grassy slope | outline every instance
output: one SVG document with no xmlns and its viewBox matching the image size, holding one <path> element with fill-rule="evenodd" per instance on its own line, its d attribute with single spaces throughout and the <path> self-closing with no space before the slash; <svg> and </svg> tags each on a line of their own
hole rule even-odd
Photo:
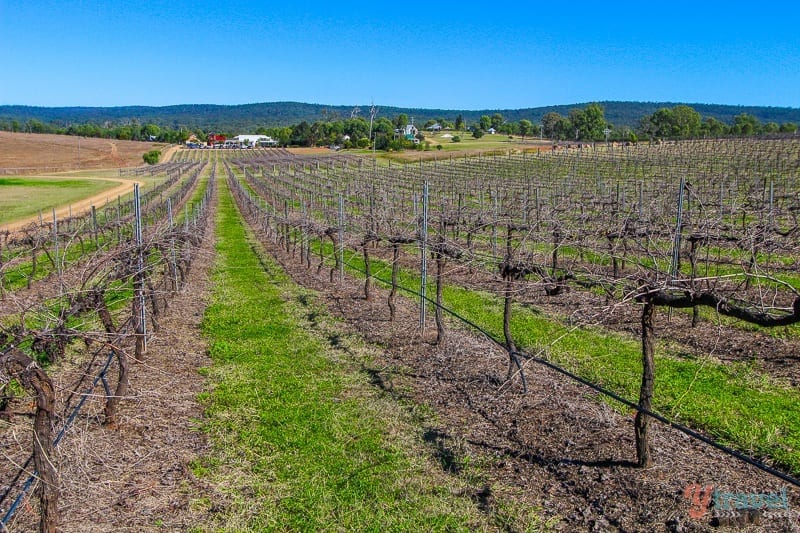
<svg viewBox="0 0 800 533">
<path fill-rule="evenodd" d="M 299 529 L 306 530 L 432 530 L 488 527 L 469 498 L 453 496 L 452 478 L 444 478 L 440 469 L 424 458 L 401 409 L 371 392 L 365 377 L 332 359 L 331 348 L 303 328 L 301 304 L 288 301 L 286 291 L 297 291 L 274 263 L 254 253 L 252 239 L 247 235 L 226 189 L 222 191 L 218 219 L 218 260 L 214 276 L 215 293 L 203 323 L 215 364 L 207 371 L 215 387 L 206 399 L 206 430 L 211 436 L 214 452 L 195 465 L 195 471 L 219 487 L 228 503 L 212 527 L 231 530 Z"/>
</svg>

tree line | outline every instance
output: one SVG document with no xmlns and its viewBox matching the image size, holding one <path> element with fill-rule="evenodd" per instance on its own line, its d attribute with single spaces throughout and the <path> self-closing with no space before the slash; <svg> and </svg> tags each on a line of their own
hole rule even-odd
<svg viewBox="0 0 800 533">
<path fill-rule="evenodd" d="M 524 138 L 537 137 L 543 140 L 577 142 L 659 140 L 786 134 L 797 134 L 797 125 L 792 122 L 761 122 L 756 116 L 746 113 L 737 114 L 729 124 L 713 117 L 704 117 L 691 106 L 680 104 L 673 107 L 664 107 L 642 117 L 636 127 L 613 125 L 606 120 L 604 106 L 594 103 L 581 108 L 574 108 L 565 115 L 553 111 L 545 114 L 538 123 L 524 118 L 517 121 L 506 120 L 502 113 L 485 114 L 471 124 L 459 113 L 453 121 L 444 117 L 429 119 L 420 125 L 413 138 L 408 138 L 400 132 L 414 120 L 402 112 L 392 118 L 382 117 L 367 118 L 359 116 L 343 119 L 333 115 L 311 122 L 304 120 L 292 126 L 257 127 L 254 133 L 271 136 L 282 146 L 334 146 L 342 148 L 372 148 L 379 150 L 421 149 L 430 147 L 430 142 L 425 142 L 434 130 L 452 130 L 479 138 L 488 133 L 502 134 Z M 193 135 L 202 141 L 211 132 L 204 128 L 168 127 L 131 120 L 121 124 L 90 122 L 65 126 L 34 119 L 24 121 L 0 119 L 0 130 L 16 132 L 47 133 L 126 140 L 174 143 L 183 143 Z M 230 137 L 240 132 L 217 132 Z"/>
</svg>

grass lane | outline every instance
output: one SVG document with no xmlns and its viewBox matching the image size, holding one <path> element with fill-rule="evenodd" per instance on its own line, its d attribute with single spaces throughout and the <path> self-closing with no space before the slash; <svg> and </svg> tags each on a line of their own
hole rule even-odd
<svg viewBox="0 0 800 533">
<path fill-rule="evenodd" d="M 379 396 L 352 364 L 336 359 L 335 348 L 304 328 L 308 310 L 299 302 L 313 301 L 313 295 L 299 292 L 277 265 L 263 256 L 245 228 L 226 188 L 221 191 L 218 212 L 218 257 L 213 277 L 216 286 L 202 325 L 214 363 L 206 372 L 214 387 L 203 399 L 207 413 L 203 426 L 213 444 L 213 452 L 194 464 L 194 472 L 216 486 L 223 503 L 207 500 L 195 502 L 199 508 L 220 509 L 203 527 L 240 531 L 283 530 L 454 530 L 495 529 L 500 518 L 481 514 L 464 491 L 453 486 L 464 481 L 445 475 L 426 452 L 419 437 L 421 429 L 411 424 L 410 415 L 390 400 Z M 523 509 L 523 519 L 529 526 L 537 520 Z M 325 312 L 315 308 L 314 315 L 323 317 Z"/>
</svg>

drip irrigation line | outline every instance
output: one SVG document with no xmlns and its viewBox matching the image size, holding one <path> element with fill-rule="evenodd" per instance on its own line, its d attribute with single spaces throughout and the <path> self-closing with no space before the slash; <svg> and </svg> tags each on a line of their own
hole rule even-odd
<svg viewBox="0 0 800 533">
<path fill-rule="evenodd" d="M 23 474 L 27 472 L 28 468 L 33 460 L 33 453 L 31 453 L 26 461 L 21 468 L 17 473 L 13 480 L 9 483 L 6 489 L 0 498 L 0 511 L 2 510 L 2 506 L 13 488 L 21 478 Z M 0 523 L 4 525 L 7 518 L 11 516 L 7 514 L 0 522 Z"/>
</svg>

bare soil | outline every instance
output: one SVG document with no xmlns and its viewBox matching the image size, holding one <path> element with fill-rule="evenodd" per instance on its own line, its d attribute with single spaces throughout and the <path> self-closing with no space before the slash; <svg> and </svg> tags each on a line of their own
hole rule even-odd
<svg viewBox="0 0 800 533">
<path fill-rule="evenodd" d="M 138 166 L 143 164 L 142 155 L 149 150 L 162 150 L 168 146 L 163 143 L 157 143 L 47 134 L 16 133 L 0 131 L 0 175 L 18 175 L 45 172 L 53 172 L 88 169 L 101 169 Z"/>
</svg>

